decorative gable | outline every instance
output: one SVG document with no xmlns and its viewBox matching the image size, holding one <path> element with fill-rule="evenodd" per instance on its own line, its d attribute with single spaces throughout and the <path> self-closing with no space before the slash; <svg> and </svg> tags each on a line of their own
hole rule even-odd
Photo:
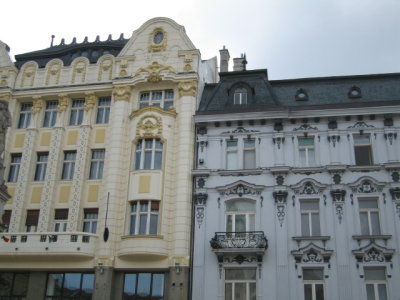
<svg viewBox="0 0 400 300">
<path fill-rule="evenodd" d="M 240 180 L 231 184 L 221 187 L 217 187 L 216 189 L 220 194 L 222 196 L 230 196 L 234 195 L 237 196 L 242 197 L 246 195 L 260 195 L 262 190 L 266 187 L 259 185 L 254 185 L 244 181 Z"/>
</svg>

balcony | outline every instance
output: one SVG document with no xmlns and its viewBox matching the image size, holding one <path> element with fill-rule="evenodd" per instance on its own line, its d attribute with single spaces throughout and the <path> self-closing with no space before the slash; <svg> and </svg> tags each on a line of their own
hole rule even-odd
<svg viewBox="0 0 400 300">
<path fill-rule="evenodd" d="M 264 253 L 268 246 L 268 242 L 265 236 L 263 231 L 253 231 L 249 232 L 216 232 L 214 237 L 210 241 L 211 246 L 214 252 L 225 253 Z"/>
<path fill-rule="evenodd" d="M 2 242 L 0 249 L 0 257 L 21 256 L 46 255 L 46 257 L 53 256 L 66 256 L 79 258 L 93 258 L 95 254 L 95 247 L 98 237 L 97 235 L 89 233 L 77 232 L 55 232 L 13 233 L 4 233 L 3 235 L 9 242 Z"/>
</svg>

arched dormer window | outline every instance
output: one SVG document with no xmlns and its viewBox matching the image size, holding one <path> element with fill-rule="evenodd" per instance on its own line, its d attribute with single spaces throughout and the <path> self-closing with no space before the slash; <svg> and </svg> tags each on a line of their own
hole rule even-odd
<svg viewBox="0 0 400 300">
<path fill-rule="evenodd" d="M 245 105 L 249 102 L 247 102 L 248 94 L 246 89 L 244 88 L 236 88 L 234 94 L 234 105 Z"/>
</svg>

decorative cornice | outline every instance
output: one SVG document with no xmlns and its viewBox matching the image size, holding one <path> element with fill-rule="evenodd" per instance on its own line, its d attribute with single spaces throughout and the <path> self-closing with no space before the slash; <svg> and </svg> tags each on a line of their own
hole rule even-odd
<svg viewBox="0 0 400 300">
<path fill-rule="evenodd" d="M 179 97 L 188 96 L 196 96 L 197 90 L 197 81 L 195 80 L 191 80 L 189 81 L 180 81 L 178 84 Z"/>
<path fill-rule="evenodd" d="M 113 89 L 113 97 L 114 101 L 120 101 L 118 100 L 128 101 L 130 100 L 131 92 L 131 87 L 129 86 L 115 86 Z"/>
<path fill-rule="evenodd" d="M 158 62 L 154 61 L 154 62 L 146 67 L 144 67 L 140 68 L 136 71 L 135 76 L 140 74 L 141 73 L 148 73 L 148 77 L 147 81 L 151 83 L 157 83 L 161 81 L 162 80 L 160 72 L 164 71 L 168 71 L 173 73 L 177 73 L 173 67 L 169 66 L 160 65 Z"/>
<path fill-rule="evenodd" d="M 175 118 L 177 115 L 176 111 L 174 107 L 171 107 L 167 110 L 165 110 L 157 106 L 147 106 L 145 107 L 134 111 L 130 114 L 129 118 L 132 119 L 139 116 L 140 115 L 149 112 L 155 112 L 163 115 L 170 116 Z"/>
</svg>

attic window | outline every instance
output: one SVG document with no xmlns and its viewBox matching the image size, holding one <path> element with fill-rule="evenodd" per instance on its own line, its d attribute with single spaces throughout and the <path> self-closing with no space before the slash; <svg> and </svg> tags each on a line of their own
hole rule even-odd
<svg viewBox="0 0 400 300">
<path fill-rule="evenodd" d="M 361 89 L 359 87 L 355 86 L 354 86 L 352 87 L 351 87 L 348 93 L 348 97 L 351 98 L 360 98 L 362 97 L 361 93 Z"/>
<path fill-rule="evenodd" d="M 298 101 L 306 101 L 308 100 L 308 96 L 306 91 L 304 89 L 300 89 L 296 91 L 295 100 Z"/>
<path fill-rule="evenodd" d="M 247 104 L 247 90 L 244 88 L 237 88 L 234 93 L 234 104 L 237 105 L 243 105 Z"/>
</svg>

